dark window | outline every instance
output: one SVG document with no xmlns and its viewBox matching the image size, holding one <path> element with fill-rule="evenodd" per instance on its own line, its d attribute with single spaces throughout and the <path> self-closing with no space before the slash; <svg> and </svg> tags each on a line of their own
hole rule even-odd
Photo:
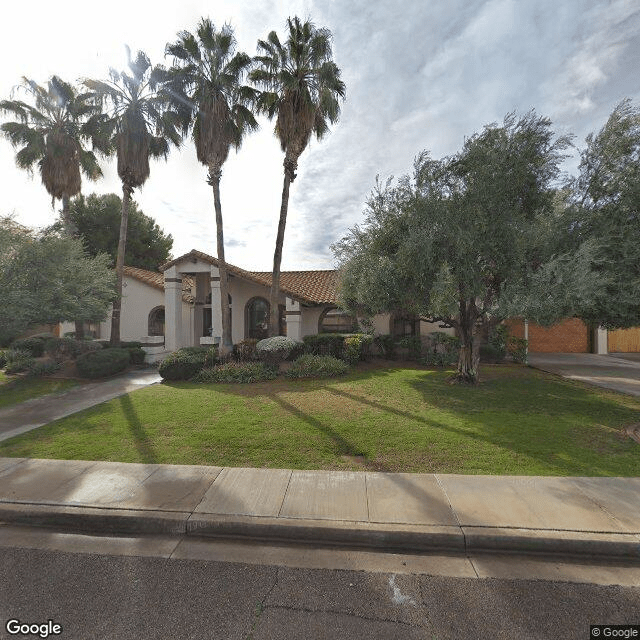
<svg viewBox="0 0 640 640">
<path fill-rule="evenodd" d="M 399 339 L 405 337 L 410 337 L 419 335 L 419 319 L 411 316 L 393 316 L 391 323 L 391 333 L 393 337 Z"/>
<path fill-rule="evenodd" d="M 356 319 L 342 310 L 337 308 L 329 308 L 322 313 L 319 322 L 319 333 L 350 333 L 354 331 L 356 327 Z"/>
<path fill-rule="evenodd" d="M 255 297 L 248 301 L 245 308 L 245 336 L 248 338 L 259 339 L 263 339 L 267 337 L 268 324 L 269 320 L 269 312 L 270 308 L 269 303 L 266 299 L 259 297 Z"/>
<path fill-rule="evenodd" d="M 151 310 L 148 317 L 148 336 L 165 336 L 165 310 L 162 305 Z"/>
</svg>

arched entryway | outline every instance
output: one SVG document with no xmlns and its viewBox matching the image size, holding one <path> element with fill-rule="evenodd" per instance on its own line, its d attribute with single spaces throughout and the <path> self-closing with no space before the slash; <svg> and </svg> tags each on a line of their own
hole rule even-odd
<svg viewBox="0 0 640 640">
<path fill-rule="evenodd" d="M 165 336 L 165 306 L 157 306 L 151 310 L 148 316 L 148 331 L 147 335 L 152 336 Z"/>
</svg>

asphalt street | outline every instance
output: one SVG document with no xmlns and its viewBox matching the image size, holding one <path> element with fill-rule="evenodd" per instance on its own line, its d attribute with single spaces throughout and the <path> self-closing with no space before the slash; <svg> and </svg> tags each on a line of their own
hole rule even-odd
<svg viewBox="0 0 640 640">
<path fill-rule="evenodd" d="M 433 639 L 587 640 L 590 624 L 640 624 L 640 587 L 608 586 L 540 580 L 478 579 L 342 570 L 308 569 L 225 562 L 144 557 L 108 556 L 11 547 L 0 549 L 0 638 L 39 637 L 10 635 L 5 628 L 8 620 L 39 624 L 51 621 L 62 626 L 62 633 L 51 638 L 87 640 L 190 639 L 258 640 L 265 639 Z"/>
</svg>

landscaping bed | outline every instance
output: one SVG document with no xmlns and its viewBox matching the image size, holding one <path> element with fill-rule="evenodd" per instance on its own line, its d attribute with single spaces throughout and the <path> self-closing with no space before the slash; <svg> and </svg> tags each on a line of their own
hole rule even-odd
<svg viewBox="0 0 640 640">
<path fill-rule="evenodd" d="M 438 473 L 532 475 L 610 476 L 640 476 L 640 451 L 636 442 L 626 435 L 625 426 L 638 422 L 640 399 L 565 380 L 520 365 L 483 365 L 479 386 L 452 385 L 447 382 L 453 372 L 400 363 L 379 362 L 359 364 L 353 372 L 339 378 L 290 380 L 286 377 L 250 384 L 167 382 L 129 394 L 0 444 L 0 456 L 123 461 L 132 462 L 308 469 L 343 469 Z"/>
</svg>

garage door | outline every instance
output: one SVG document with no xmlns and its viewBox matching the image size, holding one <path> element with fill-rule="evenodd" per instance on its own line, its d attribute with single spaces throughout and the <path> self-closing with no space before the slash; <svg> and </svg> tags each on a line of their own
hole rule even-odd
<svg viewBox="0 0 640 640">
<path fill-rule="evenodd" d="M 530 352 L 551 353 L 585 353 L 589 351 L 588 329 L 582 321 L 576 318 L 569 318 L 546 328 L 532 322 L 528 322 L 528 339 Z M 509 328 L 510 335 L 524 338 L 524 322 L 519 319 L 511 319 L 505 323 Z"/>
<path fill-rule="evenodd" d="M 628 329 L 613 330 L 608 332 L 608 351 L 611 353 L 640 352 L 640 327 L 633 327 Z"/>
</svg>

